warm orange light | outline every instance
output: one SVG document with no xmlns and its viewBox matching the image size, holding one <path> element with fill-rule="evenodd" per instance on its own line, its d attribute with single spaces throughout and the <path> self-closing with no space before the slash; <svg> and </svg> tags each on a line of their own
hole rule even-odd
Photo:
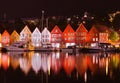
<svg viewBox="0 0 120 83">
<path fill-rule="evenodd" d="M 4 69 L 7 70 L 10 64 L 10 59 L 8 55 L 7 54 L 3 54 L 1 57 L 1 64 Z"/>
<path fill-rule="evenodd" d="M 76 62 L 75 61 L 75 57 L 73 56 L 68 56 L 68 57 L 64 59 L 63 63 L 63 67 L 65 70 L 65 71 L 68 75 L 74 70 Z"/>
</svg>

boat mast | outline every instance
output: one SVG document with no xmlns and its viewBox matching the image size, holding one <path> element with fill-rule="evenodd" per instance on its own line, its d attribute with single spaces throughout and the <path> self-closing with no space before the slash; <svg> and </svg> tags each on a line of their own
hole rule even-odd
<svg viewBox="0 0 120 83">
<path fill-rule="evenodd" d="M 46 26 L 48 29 L 48 18 L 46 18 Z"/>
<path fill-rule="evenodd" d="M 44 10 L 42 10 L 42 19 L 41 17 L 42 23 L 42 29 L 40 30 L 43 30 L 44 26 Z"/>
</svg>

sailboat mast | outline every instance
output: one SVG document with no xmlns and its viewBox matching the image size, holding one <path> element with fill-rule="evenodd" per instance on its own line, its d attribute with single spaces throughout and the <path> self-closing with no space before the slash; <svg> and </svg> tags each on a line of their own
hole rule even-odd
<svg viewBox="0 0 120 83">
<path fill-rule="evenodd" d="M 41 18 L 42 22 L 42 31 L 44 27 L 44 10 L 42 10 L 42 20 Z"/>
</svg>

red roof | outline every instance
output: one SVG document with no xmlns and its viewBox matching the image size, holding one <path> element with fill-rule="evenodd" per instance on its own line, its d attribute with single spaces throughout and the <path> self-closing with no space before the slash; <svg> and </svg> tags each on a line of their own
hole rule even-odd
<svg viewBox="0 0 120 83">
<path fill-rule="evenodd" d="M 97 29 L 93 26 L 90 30 L 89 33 L 90 34 L 99 33 Z"/>
<path fill-rule="evenodd" d="M 82 23 L 81 23 L 77 29 L 76 32 L 88 32 L 88 31 Z"/>
<path fill-rule="evenodd" d="M 51 32 L 51 34 L 62 34 L 62 32 L 58 26 L 56 25 Z"/>
<path fill-rule="evenodd" d="M 5 30 L 2 35 L 3 36 L 10 36 L 10 35 L 7 30 Z"/>
<path fill-rule="evenodd" d="M 68 24 L 63 33 L 63 34 L 66 33 L 74 33 L 75 32 L 71 26 L 72 25 Z"/>
</svg>

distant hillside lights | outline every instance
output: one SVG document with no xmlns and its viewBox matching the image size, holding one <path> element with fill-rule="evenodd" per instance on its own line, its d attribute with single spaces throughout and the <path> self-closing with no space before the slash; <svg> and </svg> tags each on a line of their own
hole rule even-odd
<svg viewBox="0 0 120 83">
<path fill-rule="evenodd" d="M 4 31 L 2 35 L 0 35 L 0 40 L 2 44 L 2 45 L 0 43 L 0 47 L 1 46 L 7 46 L 15 42 L 19 41 L 23 41 L 27 43 L 29 46 L 29 44 L 35 47 L 51 47 L 58 48 L 71 46 L 78 45 L 79 47 L 83 46 L 81 47 L 90 46 L 94 46 L 94 48 L 97 44 L 98 43 L 109 43 L 108 38 L 108 34 L 110 33 L 106 32 L 100 32 L 96 29 L 97 28 L 93 26 L 89 32 L 88 31 L 83 24 L 80 24 L 76 31 L 74 31 L 70 24 L 68 24 L 63 32 L 62 32 L 58 26 L 55 26 L 51 32 L 45 27 L 40 33 L 40 30 L 36 27 L 34 31 L 32 33 L 30 30 L 28 26 L 25 26 L 21 32 L 20 31 L 20 35 L 15 31 L 10 35 L 7 31 L 7 30 Z"/>
</svg>

